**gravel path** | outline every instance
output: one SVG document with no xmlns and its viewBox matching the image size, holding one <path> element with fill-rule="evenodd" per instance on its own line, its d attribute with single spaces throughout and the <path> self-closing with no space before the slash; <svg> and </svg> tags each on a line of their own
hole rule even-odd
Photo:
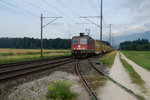
<svg viewBox="0 0 150 100">
<path fill-rule="evenodd" d="M 50 82 L 52 81 L 59 80 L 63 80 L 67 81 L 72 82 L 72 85 L 71 90 L 75 93 L 77 93 L 77 100 L 90 100 L 89 95 L 85 88 L 83 87 L 81 82 L 80 81 L 79 77 L 73 74 L 72 74 L 65 72 L 55 71 L 55 72 L 48 76 L 40 79 L 35 80 L 31 82 L 25 83 L 17 87 L 18 88 L 14 90 L 9 96 L 9 100 L 26 100 L 30 99 L 35 100 L 45 100 L 45 96 L 47 92 L 48 87 L 47 87 Z"/>
<path fill-rule="evenodd" d="M 136 93 L 140 93 L 140 89 L 136 84 L 132 84 L 130 78 L 128 74 L 125 70 L 120 61 L 118 52 L 117 51 L 117 55 L 116 55 L 114 63 L 111 69 L 110 70 L 109 74 L 110 76 L 111 77 L 118 82 L 128 88 L 132 90 Z M 122 89 L 117 86 L 110 81 L 106 81 L 106 83 L 104 87 L 99 89 L 100 93 L 99 94 L 99 98 L 100 96 L 101 100 L 135 100 L 137 99 L 126 92 Z"/>
<path fill-rule="evenodd" d="M 148 100 L 150 100 L 150 72 L 145 69 L 142 67 L 138 65 L 132 61 L 130 60 L 125 56 L 123 56 L 125 55 L 121 53 L 122 58 L 126 60 L 129 64 L 133 66 L 134 70 L 138 73 L 145 82 L 145 86 L 148 91 L 146 98 Z"/>
</svg>

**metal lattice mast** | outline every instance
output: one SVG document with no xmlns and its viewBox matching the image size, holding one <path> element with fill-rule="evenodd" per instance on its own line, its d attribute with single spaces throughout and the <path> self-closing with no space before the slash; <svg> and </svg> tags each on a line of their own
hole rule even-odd
<svg viewBox="0 0 150 100">
<path fill-rule="evenodd" d="M 103 15 L 102 9 L 103 11 L 102 7 L 103 9 L 103 1 L 101 0 L 101 4 L 100 15 L 100 27 L 101 25 L 100 30 L 100 59 L 102 56 L 102 20 L 103 16 L 102 13 Z"/>
</svg>

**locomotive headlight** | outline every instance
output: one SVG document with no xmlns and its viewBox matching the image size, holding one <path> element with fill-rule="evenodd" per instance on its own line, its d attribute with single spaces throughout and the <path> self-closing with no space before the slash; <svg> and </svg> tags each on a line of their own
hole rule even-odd
<svg viewBox="0 0 150 100">
<path fill-rule="evenodd" d="M 79 48 L 82 46 L 78 45 L 78 49 Z"/>
</svg>

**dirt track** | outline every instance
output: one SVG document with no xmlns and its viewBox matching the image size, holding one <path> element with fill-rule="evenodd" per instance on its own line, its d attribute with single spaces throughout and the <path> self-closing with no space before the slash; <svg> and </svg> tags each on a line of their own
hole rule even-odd
<svg viewBox="0 0 150 100">
<path fill-rule="evenodd" d="M 132 61 L 128 59 L 125 55 L 121 53 L 122 58 L 126 60 L 131 66 L 132 64 L 132 66 L 134 69 L 141 77 L 145 82 L 145 86 L 147 90 L 148 90 L 146 95 L 145 96 L 146 100 L 150 100 L 150 72 L 145 69 L 142 67 L 138 65 Z"/>
</svg>

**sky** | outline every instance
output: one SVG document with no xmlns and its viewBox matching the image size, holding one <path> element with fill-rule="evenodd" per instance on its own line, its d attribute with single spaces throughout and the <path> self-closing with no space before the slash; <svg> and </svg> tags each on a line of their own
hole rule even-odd
<svg viewBox="0 0 150 100">
<path fill-rule="evenodd" d="M 40 19 L 41 13 L 42 13 L 44 17 L 61 17 L 63 18 L 59 18 L 50 24 L 43 28 L 43 37 L 48 39 L 51 38 L 72 38 L 73 36 L 77 36 L 80 32 L 84 32 L 86 34 L 85 28 L 86 29 L 90 29 L 90 36 L 94 38 L 95 39 L 99 39 L 100 35 L 100 28 L 87 20 L 83 18 L 79 18 L 82 16 L 100 16 L 100 0 L 0 0 L 0 37 L 27 37 L 40 38 Z M 112 24 L 112 30 L 113 36 L 118 36 L 128 34 L 145 32 L 146 31 L 150 31 L 150 0 L 103 0 L 103 39 L 108 40 L 109 38 L 109 25 Z M 96 24 L 100 25 L 100 18 L 87 18 Z M 55 19 L 53 18 L 44 18 L 43 21 L 43 25 L 45 25 Z"/>
</svg>

